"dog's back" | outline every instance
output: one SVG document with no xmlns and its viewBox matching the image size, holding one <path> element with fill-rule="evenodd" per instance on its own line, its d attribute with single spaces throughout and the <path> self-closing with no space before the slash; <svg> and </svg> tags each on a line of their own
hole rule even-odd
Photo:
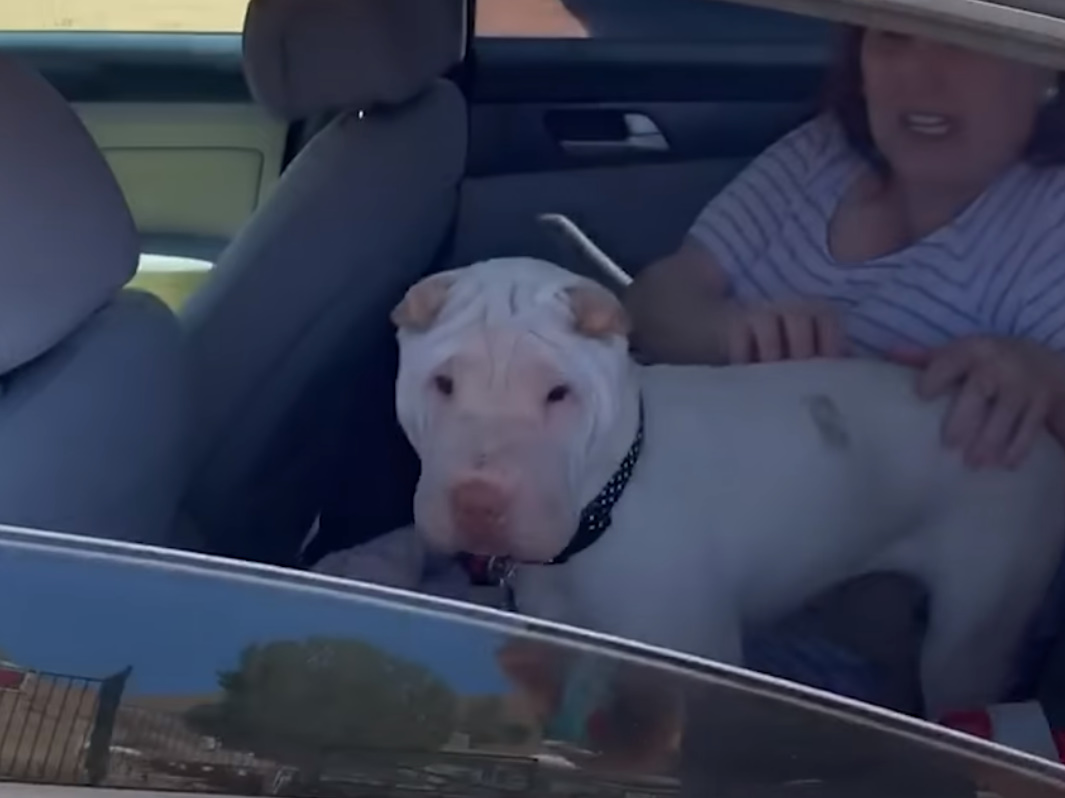
<svg viewBox="0 0 1065 798">
<path fill-rule="evenodd" d="M 585 620 L 601 621 L 606 630 L 717 659 L 737 661 L 737 627 L 787 613 L 827 587 L 867 571 L 896 571 L 914 574 L 927 583 L 932 595 L 932 618 L 923 661 L 923 683 L 931 712 L 995 700 L 1024 627 L 1047 589 L 1065 540 L 1065 457 L 1048 436 L 1018 470 L 970 470 L 939 442 L 943 403 L 925 403 L 914 395 L 911 373 L 895 366 L 856 359 L 720 369 L 655 366 L 641 373 L 646 415 L 645 449 L 630 484 L 615 509 L 612 529 L 574 567 Z"/>
</svg>

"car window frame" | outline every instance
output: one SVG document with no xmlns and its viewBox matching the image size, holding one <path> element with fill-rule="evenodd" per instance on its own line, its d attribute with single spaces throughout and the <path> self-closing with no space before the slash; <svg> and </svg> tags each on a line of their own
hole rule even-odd
<svg viewBox="0 0 1065 798">
<path fill-rule="evenodd" d="M 939 0 L 935 4 L 922 0 L 701 0 L 705 2 L 725 2 L 801 15 L 831 22 L 888 30 L 904 34 L 932 37 L 961 46 L 983 50 L 1056 69 L 1065 69 L 1065 8 L 1054 7 L 1053 0 L 1011 0 L 1007 2 L 992 2 L 988 0 Z M 577 42 L 579 48 L 601 50 L 606 39 L 547 37 L 530 36 L 534 41 Z M 516 37 L 475 36 L 474 49 L 482 48 L 486 41 L 513 43 L 520 40 Z M 476 17 L 477 0 L 467 0 L 468 13 Z M 661 42 L 661 47 L 670 48 L 669 42 Z"/>
</svg>

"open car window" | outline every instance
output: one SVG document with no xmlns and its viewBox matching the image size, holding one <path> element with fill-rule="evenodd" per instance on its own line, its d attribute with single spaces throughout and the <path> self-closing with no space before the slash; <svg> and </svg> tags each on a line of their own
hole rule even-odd
<svg viewBox="0 0 1065 798">
<path fill-rule="evenodd" d="M 745 18 L 756 22 L 759 37 L 764 39 L 775 15 L 756 12 L 785 12 L 793 17 L 778 16 L 785 39 L 817 27 L 794 22 L 801 19 L 848 23 L 930 37 L 1057 67 L 1065 66 L 1065 8 L 1056 0 L 859 0 L 675 0 L 658 4 L 645 0 L 631 2 L 612 0 L 477 0 L 477 35 L 488 37 L 579 38 L 651 41 L 714 43 L 716 38 L 735 40 L 737 34 L 742 41 Z M 716 11 L 698 6 L 720 6 Z"/>
<path fill-rule="evenodd" d="M 33 796 L 32 784 L 75 785 L 214 793 L 337 796 L 376 794 L 473 795 L 761 795 L 787 788 L 789 795 L 977 795 L 979 790 L 1002 796 L 1065 795 L 1057 766 L 967 737 L 737 670 L 692 661 L 498 613 L 310 575 L 27 532 L 1 531 L 0 536 L 0 661 L 0 780 L 15 782 Z M 548 712 L 547 687 L 561 672 L 568 676 Z"/>
<path fill-rule="evenodd" d="M 6 2 L 0 8 L 0 32 L 19 31 L 85 33 L 240 33 L 248 0 L 138 0 L 134 2 L 107 0 L 55 0 L 47 3 Z"/>
</svg>

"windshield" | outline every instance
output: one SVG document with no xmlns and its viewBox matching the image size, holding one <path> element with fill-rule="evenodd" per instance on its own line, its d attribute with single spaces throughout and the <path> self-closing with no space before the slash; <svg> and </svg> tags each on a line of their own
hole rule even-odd
<svg viewBox="0 0 1065 798">
<path fill-rule="evenodd" d="M 300 574 L 98 543 L 0 531 L 0 603 L 11 610 L 0 617 L 0 781 L 246 794 L 357 796 L 387 785 L 398 795 L 750 795 L 786 786 L 790 795 L 975 795 L 977 789 L 1018 796 L 1065 794 L 1053 765 L 925 725 L 735 670 L 646 651 L 494 612 Z"/>
</svg>

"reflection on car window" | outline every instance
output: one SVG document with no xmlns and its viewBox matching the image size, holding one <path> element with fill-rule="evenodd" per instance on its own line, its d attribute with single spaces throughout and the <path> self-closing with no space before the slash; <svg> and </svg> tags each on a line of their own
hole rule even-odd
<svg viewBox="0 0 1065 798">
<path fill-rule="evenodd" d="M 657 43 L 685 43 L 731 45 L 826 41 L 832 26 L 822 20 L 721 0 L 480 0 L 475 27 L 477 36 L 552 39 L 595 39 Z"/>
<path fill-rule="evenodd" d="M 578 633 L 526 626 L 510 616 L 305 575 L 207 563 L 183 556 L 130 553 L 117 544 L 53 542 L 27 533 L 0 532 L 0 602 L 21 611 L 0 616 L 0 780 L 242 794 L 361 796 L 389 788 L 392 794 L 469 795 L 674 795 L 741 794 L 787 785 L 822 794 L 972 795 L 978 787 L 1002 795 L 1065 794 L 1052 767 L 948 733 L 747 674 L 646 656 Z"/>
<path fill-rule="evenodd" d="M 823 37 L 828 25 L 817 20 L 734 3 L 705 0 L 478 0 L 475 30 L 479 36 L 535 38 L 590 38 L 731 43 L 806 40 Z M 241 31 L 248 0 L 53 0 L 49 2 L 9 2 L 0 4 L 0 31 L 145 32 L 235 33 Z"/>
</svg>

